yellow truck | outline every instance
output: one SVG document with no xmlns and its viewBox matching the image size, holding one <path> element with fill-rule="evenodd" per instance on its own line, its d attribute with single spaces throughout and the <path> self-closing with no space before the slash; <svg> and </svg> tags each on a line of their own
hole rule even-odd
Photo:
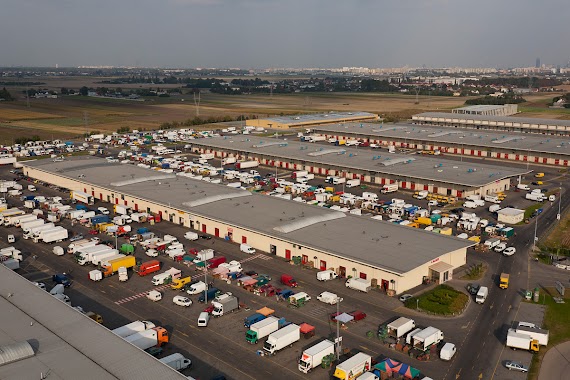
<svg viewBox="0 0 570 380">
<path fill-rule="evenodd" d="M 127 269 L 134 267 L 136 264 L 136 257 L 128 255 L 124 257 L 108 261 L 108 266 L 102 266 L 102 271 L 105 278 L 114 274 L 118 271 L 120 267 L 124 267 Z"/>
<path fill-rule="evenodd" d="M 535 178 L 543 178 L 545 174 L 542 172 L 537 173 L 535 174 Z"/>
<path fill-rule="evenodd" d="M 428 226 L 432 224 L 432 220 L 430 218 L 424 217 L 419 217 L 415 219 L 414 222 L 415 223 L 423 225 L 427 225 Z"/>
<path fill-rule="evenodd" d="M 501 273 L 500 277 L 500 281 L 499 286 L 501 289 L 507 289 L 509 284 L 509 274 L 505 273 Z"/>
<path fill-rule="evenodd" d="M 190 276 L 182 278 L 173 280 L 171 287 L 174 290 L 178 290 L 182 289 L 185 285 L 190 283 L 191 282 L 191 278 Z"/>
<path fill-rule="evenodd" d="M 104 233 L 107 231 L 107 228 L 115 226 L 113 223 L 101 223 L 96 225 L 96 228 L 99 232 Z"/>
<path fill-rule="evenodd" d="M 101 324 L 103 323 L 103 319 L 102 316 L 96 313 L 90 311 L 84 314 L 98 323 Z"/>
</svg>

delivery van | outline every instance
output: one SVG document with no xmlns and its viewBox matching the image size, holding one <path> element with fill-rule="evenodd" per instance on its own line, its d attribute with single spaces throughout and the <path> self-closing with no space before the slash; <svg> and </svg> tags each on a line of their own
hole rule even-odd
<svg viewBox="0 0 570 380">
<path fill-rule="evenodd" d="M 199 314 L 198 321 L 198 327 L 207 327 L 210 318 L 210 314 L 207 312 L 202 312 Z"/>
<path fill-rule="evenodd" d="M 488 288 L 482 285 L 476 295 L 475 301 L 480 304 L 483 304 L 485 301 L 488 295 Z"/>
</svg>

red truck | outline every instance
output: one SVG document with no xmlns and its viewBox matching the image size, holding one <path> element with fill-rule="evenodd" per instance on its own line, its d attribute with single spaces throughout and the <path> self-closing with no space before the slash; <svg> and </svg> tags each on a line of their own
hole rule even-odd
<svg viewBox="0 0 570 380">
<path fill-rule="evenodd" d="M 218 256 L 208 260 L 208 268 L 211 269 L 217 268 L 219 265 L 226 262 L 226 258 L 223 256 Z"/>
<path fill-rule="evenodd" d="M 281 277 L 281 283 L 284 285 L 294 288 L 298 286 L 298 285 L 295 279 L 290 275 L 286 274 L 282 274 Z"/>
<path fill-rule="evenodd" d="M 141 276 L 145 276 L 152 273 L 159 271 L 161 268 L 161 262 L 157 260 L 152 260 L 143 263 L 134 267 L 134 271 L 138 273 L 140 277 Z"/>
</svg>

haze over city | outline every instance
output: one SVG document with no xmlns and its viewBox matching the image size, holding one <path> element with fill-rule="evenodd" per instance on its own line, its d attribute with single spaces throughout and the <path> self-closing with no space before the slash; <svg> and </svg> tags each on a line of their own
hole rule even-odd
<svg viewBox="0 0 570 380">
<path fill-rule="evenodd" d="M 354 66 L 376 67 L 425 66 L 504 67 L 533 66 L 538 56 L 544 64 L 565 65 L 569 57 L 566 37 L 570 31 L 566 16 L 570 10 L 570 3 L 562 0 L 540 2 L 525 0 L 490 1 L 404 0 L 373 1 L 367 0 L 340 1 L 336 0 L 168 0 L 164 1 L 132 0 L 108 1 L 25 0 L 14 2 L 3 2 L 0 17 L 0 45 L 3 53 L 0 59 L 1 66 L 61 66 L 98 65 L 164 67 L 331 67 Z"/>
</svg>

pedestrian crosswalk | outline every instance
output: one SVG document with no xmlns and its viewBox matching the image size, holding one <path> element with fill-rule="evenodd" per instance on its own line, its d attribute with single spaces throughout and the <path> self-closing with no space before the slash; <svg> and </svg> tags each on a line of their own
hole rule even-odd
<svg viewBox="0 0 570 380">
<path fill-rule="evenodd" d="M 273 259 L 269 256 L 262 254 L 258 254 L 246 258 L 242 260 L 240 260 L 240 263 L 242 263 L 250 261 L 257 259 L 265 260 L 269 260 Z"/>
<path fill-rule="evenodd" d="M 326 307 L 320 306 L 315 306 L 311 305 L 311 307 L 307 308 L 304 309 L 305 312 L 311 316 L 319 318 L 327 314 L 328 310 Z"/>
<path fill-rule="evenodd" d="M 148 291 L 147 291 L 128 297 L 124 298 L 120 300 L 113 302 L 117 305 L 119 305 L 130 302 L 139 298 L 144 297 L 147 295 Z M 168 284 L 166 284 L 161 286 L 153 288 L 152 290 L 160 291 L 168 288 L 172 285 Z"/>
</svg>

